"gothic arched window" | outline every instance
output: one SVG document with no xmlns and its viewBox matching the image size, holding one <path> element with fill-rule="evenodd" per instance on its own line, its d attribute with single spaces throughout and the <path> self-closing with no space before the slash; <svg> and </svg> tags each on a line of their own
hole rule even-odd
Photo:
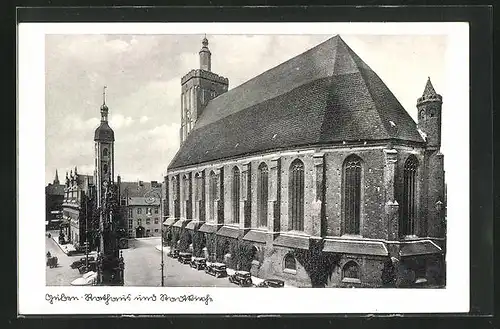
<svg viewBox="0 0 500 329">
<path fill-rule="evenodd" d="M 257 182 L 257 186 L 258 220 L 258 227 L 267 227 L 268 202 L 268 166 L 264 162 L 259 165 L 258 169 Z"/>
<path fill-rule="evenodd" d="M 233 169 L 232 191 L 232 223 L 239 223 L 240 209 L 240 173 L 239 168 L 235 166 Z"/>
<path fill-rule="evenodd" d="M 416 194 L 417 185 L 416 175 L 418 167 L 418 161 L 415 156 L 411 155 L 405 162 L 403 176 L 403 192 L 401 210 L 401 222 L 400 227 L 401 231 L 401 235 L 405 236 L 410 235 L 415 235 L 416 202 L 417 192 Z"/>
<path fill-rule="evenodd" d="M 296 158 L 291 164 L 289 171 L 289 198 L 290 220 L 291 224 L 290 226 L 291 230 L 300 231 L 304 231 L 304 165 L 302 161 Z"/>
<path fill-rule="evenodd" d="M 209 213 L 212 219 L 216 218 L 215 217 L 215 204 L 214 206 L 217 196 L 217 177 L 214 171 L 211 171 L 210 175 L 209 188 Z"/>
<path fill-rule="evenodd" d="M 186 212 L 186 218 L 192 218 L 192 210 L 191 193 L 192 195 L 191 187 L 191 183 L 190 174 L 186 174 L 183 178 L 184 184 L 183 189 L 184 187 L 184 193 Z"/>
<path fill-rule="evenodd" d="M 353 261 L 348 261 L 344 266 L 342 270 L 342 279 L 355 279 L 359 280 L 360 278 L 360 272 L 359 267 L 357 263 Z"/>
<path fill-rule="evenodd" d="M 108 156 L 108 150 L 109 149 L 105 148 L 103 150 L 103 156 Z"/>
<path fill-rule="evenodd" d="M 284 262 L 284 269 L 287 270 L 296 271 L 296 260 L 293 254 L 291 253 L 289 253 L 285 255 Z"/>
<path fill-rule="evenodd" d="M 343 194 L 344 226 L 343 224 L 344 234 L 352 234 L 356 235 L 360 234 L 360 218 L 361 196 L 361 173 L 362 169 L 361 160 L 357 155 L 351 155 L 345 160 L 343 168 Z"/>
</svg>

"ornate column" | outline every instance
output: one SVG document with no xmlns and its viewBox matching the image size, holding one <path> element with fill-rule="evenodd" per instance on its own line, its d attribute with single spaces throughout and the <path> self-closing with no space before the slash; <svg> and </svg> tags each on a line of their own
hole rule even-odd
<svg viewBox="0 0 500 329">
<path fill-rule="evenodd" d="M 311 213 L 312 223 L 312 230 L 311 235 L 316 236 L 322 236 L 326 229 L 326 223 L 324 223 L 324 193 L 325 189 L 324 184 L 324 160 L 325 156 L 324 153 L 315 153 L 313 156 L 314 171 L 313 180 L 313 196 L 314 196 L 311 208 L 312 214 Z"/>
</svg>

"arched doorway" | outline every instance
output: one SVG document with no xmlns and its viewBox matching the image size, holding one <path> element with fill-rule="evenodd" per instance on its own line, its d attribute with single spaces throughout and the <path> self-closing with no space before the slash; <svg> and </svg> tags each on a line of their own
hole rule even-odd
<svg viewBox="0 0 500 329">
<path fill-rule="evenodd" d="M 138 226 L 136 229 L 136 238 L 140 238 L 144 237 L 145 231 L 144 227 L 142 226 Z"/>
</svg>

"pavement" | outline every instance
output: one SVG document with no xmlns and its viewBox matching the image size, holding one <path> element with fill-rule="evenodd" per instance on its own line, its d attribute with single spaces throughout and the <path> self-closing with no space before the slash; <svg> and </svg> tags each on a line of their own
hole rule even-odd
<svg viewBox="0 0 500 329">
<path fill-rule="evenodd" d="M 46 237 L 46 249 L 44 255 L 49 251 L 52 256 L 58 257 L 58 266 L 54 268 L 50 268 L 49 266 L 46 266 L 46 286 L 69 286 L 72 281 L 82 276 L 80 275 L 77 269 L 71 269 L 70 265 L 76 260 L 80 259 L 82 257 L 81 255 L 69 256 L 66 255 L 61 248 L 58 243 L 51 238 Z"/>
</svg>

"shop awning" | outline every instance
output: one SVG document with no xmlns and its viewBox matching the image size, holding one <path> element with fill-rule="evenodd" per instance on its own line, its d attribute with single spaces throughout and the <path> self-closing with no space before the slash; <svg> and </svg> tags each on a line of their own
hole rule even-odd
<svg viewBox="0 0 500 329">
<path fill-rule="evenodd" d="M 329 252 L 347 254 L 369 255 L 376 256 L 388 256 L 388 251 L 384 243 L 379 241 L 363 241 L 349 240 L 325 239 L 324 242 L 323 252 Z"/>
<path fill-rule="evenodd" d="M 217 231 L 218 229 L 218 225 L 214 224 L 209 224 L 205 223 L 200 227 L 199 232 L 208 233 L 212 233 Z"/>
<path fill-rule="evenodd" d="M 237 227 L 233 227 L 223 226 L 217 233 L 217 235 L 222 236 L 238 239 L 240 233 L 238 228 Z"/>
<path fill-rule="evenodd" d="M 255 242 L 264 243 L 266 242 L 266 233 L 262 231 L 250 230 L 243 238 L 243 240 Z"/>
<path fill-rule="evenodd" d="M 179 218 L 170 217 L 166 219 L 163 223 L 163 225 L 170 226 L 174 224 L 178 219 Z"/>
<path fill-rule="evenodd" d="M 274 240 L 274 244 L 287 247 L 299 249 L 303 249 L 308 250 L 310 245 L 310 239 L 308 236 L 290 235 L 281 234 Z"/>
<path fill-rule="evenodd" d="M 206 222 L 202 221 L 191 221 L 186 225 L 186 229 L 195 230 L 197 230 Z"/>
<path fill-rule="evenodd" d="M 431 254 L 437 254 L 442 253 L 442 249 L 436 244 L 430 240 L 422 240 L 418 241 L 410 241 L 402 243 L 400 249 L 400 256 L 404 257 L 405 256 L 413 256 Z"/>
<path fill-rule="evenodd" d="M 173 227 L 177 227 L 179 228 L 186 227 L 184 226 L 192 220 L 187 219 L 185 220 L 180 220 L 174 223 L 176 224 L 173 224 Z"/>
</svg>

